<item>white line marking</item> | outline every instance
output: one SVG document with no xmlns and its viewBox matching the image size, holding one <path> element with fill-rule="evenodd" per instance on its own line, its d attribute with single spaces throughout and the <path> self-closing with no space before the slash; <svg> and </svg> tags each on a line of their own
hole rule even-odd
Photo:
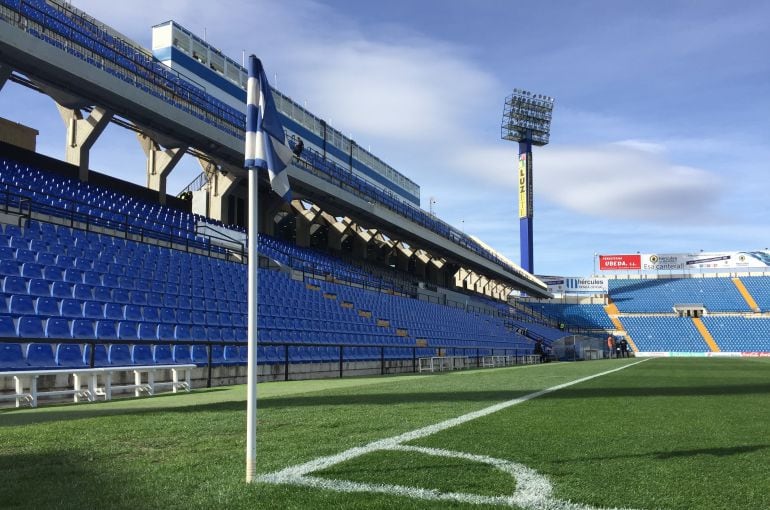
<svg viewBox="0 0 770 510">
<path fill-rule="evenodd" d="M 552 486 L 546 477 L 521 464 L 505 460 L 459 452 L 405 445 L 404 444 L 497 412 L 504 409 L 559 390 L 628 368 L 652 359 L 648 358 L 637 362 L 541 390 L 448 420 L 389 438 L 378 440 L 361 447 L 355 447 L 335 455 L 321 457 L 311 461 L 260 476 L 258 482 L 309 486 L 344 492 L 368 492 L 383 493 L 427 500 L 455 501 L 468 503 L 513 506 L 537 510 L 591 510 L 595 507 L 552 498 Z M 487 464 L 510 474 L 517 480 L 517 491 L 511 496 L 487 496 L 459 493 L 444 493 L 434 490 L 383 484 L 370 484 L 308 476 L 311 473 L 325 469 L 360 456 L 382 450 L 410 451 L 430 455 L 458 458 Z"/>
</svg>

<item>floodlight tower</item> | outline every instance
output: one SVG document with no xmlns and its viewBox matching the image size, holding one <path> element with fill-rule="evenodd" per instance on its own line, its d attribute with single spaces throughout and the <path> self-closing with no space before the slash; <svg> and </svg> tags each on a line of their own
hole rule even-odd
<svg viewBox="0 0 770 510">
<path fill-rule="evenodd" d="M 529 273 L 534 273 L 533 256 L 533 191 L 532 168 L 532 146 L 543 146 L 549 143 L 550 129 L 554 98 L 515 88 L 512 94 L 505 99 L 501 131 L 501 139 L 519 142 L 518 175 L 521 267 Z"/>
</svg>

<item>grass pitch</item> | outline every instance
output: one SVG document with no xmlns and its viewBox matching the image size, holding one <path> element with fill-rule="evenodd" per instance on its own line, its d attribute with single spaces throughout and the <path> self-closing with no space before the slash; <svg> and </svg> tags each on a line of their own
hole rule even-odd
<svg viewBox="0 0 770 510">
<path fill-rule="evenodd" d="M 550 480 L 555 498 L 601 508 L 770 509 L 770 362 L 763 360 L 701 359 L 652 360 L 566 388 L 416 440 L 409 445 L 490 457 L 522 464 Z M 0 410 L 0 508 L 234 508 L 343 509 L 468 508 L 491 507 L 458 502 L 422 500 L 390 493 L 347 493 L 294 485 L 245 484 L 245 387 L 241 386 L 146 398 L 81 405 L 45 406 L 35 410 Z M 558 364 L 428 375 L 259 384 L 258 472 L 268 473 L 424 427 L 541 390 L 635 362 L 627 360 Z M 517 487 L 517 480 L 492 467 L 465 459 L 431 456 L 409 451 L 375 451 L 336 464 L 313 474 L 324 479 L 491 496 L 509 496 Z"/>
</svg>

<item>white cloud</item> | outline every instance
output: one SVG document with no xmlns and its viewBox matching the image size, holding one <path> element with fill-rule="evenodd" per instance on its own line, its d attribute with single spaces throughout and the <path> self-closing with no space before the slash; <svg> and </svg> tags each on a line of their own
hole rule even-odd
<svg viewBox="0 0 770 510">
<path fill-rule="evenodd" d="M 616 143 L 580 147 L 556 146 L 536 151 L 534 155 L 534 181 L 536 197 L 574 212 L 599 217 L 653 222 L 668 221 L 690 223 L 697 220 L 719 221 L 717 210 L 723 184 L 718 176 L 706 170 L 677 164 L 667 160 L 664 146 L 656 143 L 630 140 Z M 465 167 L 477 168 L 479 173 L 488 182 L 515 193 L 517 175 L 514 157 L 515 147 L 486 147 L 480 146 L 462 151 L 457 160 Z"/>
</svg>

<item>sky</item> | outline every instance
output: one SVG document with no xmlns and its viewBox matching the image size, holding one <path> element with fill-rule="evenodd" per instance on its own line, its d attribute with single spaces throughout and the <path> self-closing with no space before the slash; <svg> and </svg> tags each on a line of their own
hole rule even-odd
<svg viewBox="0 0 770 510">
<path fill-rule="evenodd" d="M 594 272 L 596 254 L 659 253 L 763 249 L 770 246 L 770 62 L 770 3 L 761 0 L 736 2 L 692 0 L 595 0 L 522 2 L 515 0 L 392 0 L 383 3 L 354 0 L 217 0 L 133 0 L 129 2 L 76 0 L 72 3 L 146 47 L 151 47 L 151 25 L 173 19 L 240 61 L 243 52 L 260 56 L 273 85 L 420 185 L 423 209 L 434 199 L 433 210 L 441 219 L 476 236 L 515 262 L 520 261 L 516 172 L 517 144 L 499 139 L 504 98 L 516 87 L 556 97 L 549 145 L 534 150 L 534 268 L 538 275 L 588 276 Z M 65 127 L 50 99 L 9 82 L 0 93 L 0 116 L 38 128 L 38 151 L 57 158 L 64 157 Z M 111 125 L 92 151 L 92 168 L 142 185 L 146 180 L 144 156 L 133 133 Z M 168 179 L 169 192 L 177 193 L 201 172 L 196 160 L 186 157 Z"/>
</svg>

